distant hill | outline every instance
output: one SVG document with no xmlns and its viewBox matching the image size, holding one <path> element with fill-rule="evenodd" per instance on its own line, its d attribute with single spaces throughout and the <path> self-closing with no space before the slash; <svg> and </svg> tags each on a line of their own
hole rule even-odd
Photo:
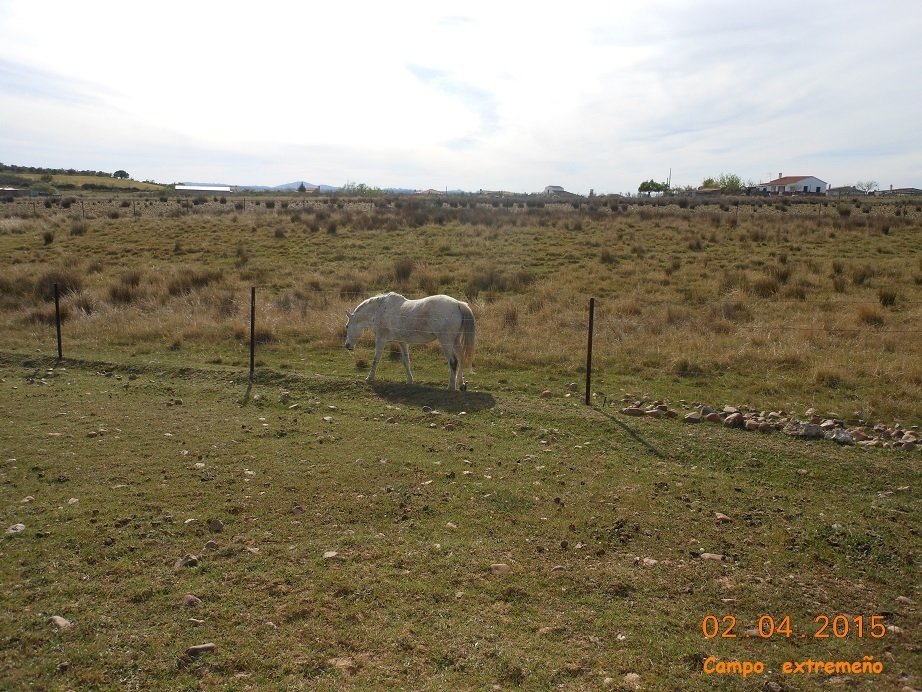
<svg viewBox="0 0 922 692">
<path fill-rule="evenodd" d="M 302 184 L 308 189 L 319 188 L 319 192 L 328 193 L 337 191 L 339 187 L 322 184 L 318 186 L 304 181 L 296 181 L 290 183 L 274 186 L 248 185 L 238 185 L 237 190 L 242 191 L 285 192 L 297 191 Z"/>
</svg>

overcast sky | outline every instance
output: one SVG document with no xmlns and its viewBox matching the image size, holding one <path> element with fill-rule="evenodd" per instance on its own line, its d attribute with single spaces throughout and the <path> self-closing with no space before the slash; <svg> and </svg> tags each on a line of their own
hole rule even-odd
<svg viewBox="0 0 922 692">
<path fill-rule="evenodd" d="M 275 185 L 300 180 L 318 184 L 366 183 L 370 186 L 535 192 L 553 184 L 578 193 L 635 192 L 641 180 L 666 181 L 671 167 L 673 184 L 698 186 L 704 178 L 730 172 L 755 183 L 783 175 L 814 175 L 835 186 L 871 179 L 886 187 L 922 186 L 922 1 L 773 1 L 511 2 L 365 1 L 294 2 L 104 1 L 0 0 L 0 162 L 11 164 L 129 172 L 136 179 Z"/>
</svg>

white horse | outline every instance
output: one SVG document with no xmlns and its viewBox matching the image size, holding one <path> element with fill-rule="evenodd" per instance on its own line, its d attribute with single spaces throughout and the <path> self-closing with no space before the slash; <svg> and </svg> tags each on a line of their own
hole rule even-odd
<svg viewBox="0 0 922 692">
<path fill-rule="evenodd" d="M 375 353 L 367 381 L 373 381 L 385 344 L 390 341 L 398 342 L 409 385 L 414 382 L 409 359 L 408 343 L 427 343 L 437 339 L 450 366 L 449 389 L 466 389 L 461 370 L 472 362 L 475 338 L 475 323 L 473 314 L 468 304 L 445 295 L 435 295 L 413 301 L 393 292 L 367 298 L 351 312 L 346 311 L 347 317 L 345 347 L 351 351 L 366 328 L 372 329 L 376 339 Z"/>
</svg>

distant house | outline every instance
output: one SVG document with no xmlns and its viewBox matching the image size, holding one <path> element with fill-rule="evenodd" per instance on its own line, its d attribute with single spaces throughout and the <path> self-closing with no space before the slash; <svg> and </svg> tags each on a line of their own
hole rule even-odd
<svg viewBox="0 0 922 692">
<path fill-rule="evenodd" d="M 435 189 L 429 188 L 431 189 L 420 190 L 415 193 L 419 195 L 436 196 L 444 195 L 443 191 Z"/>
<path fill-rule="evenodd" d="M 554 185 L 549 185 L 544 190 L 544 194 L 549 196 L 558 194 L 562 194 L 566 192 L 563 187 Z"/>
<path fill-rule="evenodd" d="M 854 186 L 841 186 L 839 187 L 832 187 L 828 188 L 827 193 L 830 196 L 851 196 L 864 195 L 868 194 L 865 190 L 860 190 Z"/>
<path fill-rule="evenodd" d="M 829 184 L 813 176 L 780 176 L 776 179 L 765 183 L 760 183 L 755 187 L 758 191 L 770 194 L 788 195 L 801 194 L 825 194 L 829 186 Z"/>
</svg>

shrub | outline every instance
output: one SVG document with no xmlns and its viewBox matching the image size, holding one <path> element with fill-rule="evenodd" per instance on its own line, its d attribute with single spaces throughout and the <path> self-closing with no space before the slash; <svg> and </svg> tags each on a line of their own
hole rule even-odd
<svg viewBox="0 0 922 692">
<path fill-rule="evenodd" d="M 611 265 L 616 265 L 618 261 L 616 256 L 607 248 L 601 251 L 600 256 L 600 260 L 602 264 Z"/>
<path fill-rule="evenodd" d="M 835 292 L 840 293 L 845 293 L 847 289 L 847 283 L 845 278 L 842 274 L 834 275 L 832 279 Z"/>
<path fill-rule="evenodd" d="M 54 239 L 54 232 L 50 230 L 47 230 L 43 232 L 42 238 L 43 237 L 44 245 L 48 245 L 52 243 Z"/>
<path fill-rule="evenodd" d="M 354 300 L 361 296 L 366 292 L 366 288 L 363 282 L 355 278 L 352 278 L 341 284 L 339 291 L 340 296 L 347 299 Z"/>
<path fill-rule="evenodd" d="M 753 295 L 762 298 L 770 298 L 778 292 L 780 284 L 777 279 L 771 276 L 763 276 L 755 279 L 751 285 L 751 291 Z"/>
<path fill-rule="evenodd" d="M 198 289 L 205 287 L 223 277 L 223 272 L 220 270 L 208 270 L 187 269 L 178 271 L 168 282 L 167 287 L 168 295 L 175 296 L 187 295 Z"/>
<path fill-rule="evenodd" d="M 400 257 L 394 261 L 393 274 L 395 280 L 399 283 L 403 283 L 409 280 L 415 267 L 415 263 L 413 259 L 409 257 Z"/>
<path fill-rule="evenodd" d="M 70 236 L 84 236 L 88 228 L 88 223 L 84 220 L 75 220 L 77 219 L 71 221 L 70 228 Z"/>
<path fill-rule="evenodd" d="M 875 327 L 881 327 L 884 323 L 884 316 L 876 306 L 870 305 L 860 305 L 857 312 L 857 317 L 859 324 Z"/>
<path fill-rule="evenodd" d="M 58 285 L 60 295 L 64 295 L 77 292 L 81 290 L 83 284 L 81 276 L 72 269 L 59 268 L 50 270 L 44 273 L 36 282 L 34 286 L 34 292 L 36 296 L 43 300 L 53 300 L 54 296 L 54 284 Z"/>
<path fill-rule="evenodd" d="M 878 296 L 880 304 L 885 307 L 891 307 L 896 303 L 897 297 L 897 291 L 891 288 L 881 288 L 878 292 Z"/>
<path fill-rule="evenodd" d="M 864 265 L 853 267 L 851 271 L 851 277 L 853 284 L 857 286 L 863 285 L 876 274 L 875 270 L 869 263 Z"/>
</svg>

